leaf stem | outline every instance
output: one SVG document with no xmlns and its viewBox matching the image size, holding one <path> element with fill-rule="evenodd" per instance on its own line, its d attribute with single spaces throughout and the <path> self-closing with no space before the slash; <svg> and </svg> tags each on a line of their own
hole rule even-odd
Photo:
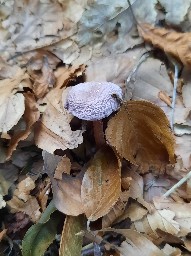
<svg viewBox="0 0 191 256">
<path fill-rule="evenodd" d="M 184 176 L 186 177 L 184 177 L 172 187 L 163 195 L 163 197 L 167 197 L 172 193 L 185 182 L 190 178 L 191 178 L 191 171 L 186 175 Z"/>
</svg>

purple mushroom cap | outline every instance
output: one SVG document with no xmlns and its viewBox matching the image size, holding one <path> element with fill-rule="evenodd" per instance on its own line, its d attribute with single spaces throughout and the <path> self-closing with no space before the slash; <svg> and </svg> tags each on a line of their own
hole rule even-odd
<svg viewBox="0 0 191 256">
<path fill-rule="evenodd" d="M 109 82 L 84 82 L 86 83 L 81 83 L 74 86 L 69 90 L 64 107 L 72 114 L 80 119 L 90 121 L 100 120 L 109 116 L 113 112 L 119 109 L 120 105 L 120 101 L 122 100 L 122 92 L 121 88 L 117 85 L 113 83 Z"/>
</svg>

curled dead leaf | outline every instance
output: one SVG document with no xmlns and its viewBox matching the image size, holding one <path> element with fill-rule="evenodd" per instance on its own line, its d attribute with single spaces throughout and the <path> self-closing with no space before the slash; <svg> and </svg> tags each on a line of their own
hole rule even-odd
<svg viewBox="0 0 191 256">
<path fill-rule="evenodd" d="M 164 168 L 168 163 L 174 163 L 174 140 L 173 135 L 169 127 L 169 123 L 167 118 L 162 110 L 157 106 L 149 102 L 145 101 L 131 101 L 123 104 L 119 112 L 108 122 L 108 126 L 106 130 L 106 138 L 110 145 L 115 147 L 120 156 L 124 158 L 134 164 L 139 166 L 141 171 L 144 172 L 148 171 L 151 168 L 159 170 Z"/>
</svg>

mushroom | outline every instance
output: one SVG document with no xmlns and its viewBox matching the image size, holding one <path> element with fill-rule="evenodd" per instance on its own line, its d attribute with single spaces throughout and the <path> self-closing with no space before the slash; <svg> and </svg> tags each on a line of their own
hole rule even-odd
<svg viewBox="0 0 191 256">
<path fill-rule="evenodd" d="M 99 148 L 105 142 L 103 130 L 103 124 L 101 120 L 119 109 L 122 101 L 122 92 L 121 88 L 117 85 L 113 83 L 109 82 L 97 82 L 91 81 L 93 82 L 87 82 L 78 84 L 74 86 L 69 90 L 64 107 L 73 115 L 77 117 L 82 120 L 93 121 L 94 136 L 96 144 Z"/>
</svg>

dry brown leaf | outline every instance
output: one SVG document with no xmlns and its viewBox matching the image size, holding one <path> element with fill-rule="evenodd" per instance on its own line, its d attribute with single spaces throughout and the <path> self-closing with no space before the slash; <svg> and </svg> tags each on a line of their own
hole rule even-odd
<svg viewBox="0 0 191 256">
<path fill-rule="evenodd" d="M 40 113 L 38 109 L 38 106 L 36 102 L 35 98 L 33 94 L 29 92 L 25 93 L 24 92 L 25 102 L 25 109 L 24 116 L 23 116 L 26 126 L 25 130 L 23 131 L 16 132 L 12 137 L 10 141 L 8 150 L 7 151 L 7 159 L 9 159 L 16 148 L 19 142 L 19 141 L 24 140 L 28 137 L 32 130 L 32 128 L 35 122 L 38 121 L 39 117 L 40 117 Z"/>
<path fill-rule="evenodd" d="M 7 204 L 10 208 L 10 210 L 12 213 L 19 212 L 23 212 L 27 214 L 31 219 L 34 222 L 38 221 L 39 217 L 40 219 L 41 212 L 39 211 L 40 207 L 36 198 L 35 197 L 30 195 L 30 191 L 34 189 L 35 188 L 35 184 L 33 180 L 29 177 L 28 177 L 22 181 L 18 184 L 17 188 L 14 192 L 13 198 L 7 202 Z"/>
<path fill-rule="evenodd" d="M 63 174 L 62 176 L 62 180 L 53 179 L 53 177 L 51 180 L 52 184 L 53 196 L 55 205 L 58 210 L 68 215 L 76 216 L 83 213 L 84 211 L 82 202 L 81 197 L 81 191 L 82 177 L 71 177 L 71 176 L 67 174 Z"/>
<path fill-rule="evenodd" d="M 62 180 L 56 179 L 54 177 L 54 173 L 59 163 L 62 159 L 62 157 L 48 153 L 47 151 L 43 151 L 44 165 L 45 170 L 51 179 L 52 187 L 54 204 L 58 210 L 68 215 L 76 216 L 83 213 L 83 207 L 81 199 L 81 195 L 82 173 L 75 177 L 73 177 L 67 174 L 63 174 L 62 176 Z"/>
<path fill-rule="evenodd" d="M 87 170 L 84 175 L 82 183 L 81 192 L 82 201 L 84 210 L 84 212 L 89 220 L 93 221 L 103 216 L 108 213 L 111 208 L 117 201 L 120 195 L 121 190 L 120 163 L 112 149 L 108 147 L 105 147 L 97 152 L 94 157 L 90 162 Z"/>
<path fill-rule="evenodd" d="M 144 200 L 143 196 L 144 192 L 144 186 L 143 177 L 141 176 L 136 172 L 132 170 L 124 170 L 126 171 L 125 176 L 126 177 L 122 177 L 121 184 L 122 182 L 122 188 L 125 189 L 129 189 L 128 194 L 128 196 L 136 200 L 141 204 L 150 212 L 152 211 L 152 208 L 150 204 Z M 130 187 L 129 186 L 129 180 L 131 180 Z"/>
<path fill-rule="evenodd" d="M 68 148 L 71 149 L 75 148 L 83 142 L 82 130 L 72 131 L 70 125 L 71 119 L 72 121 L 73 116 L 67 112 L 67 110 L 63 108 L 63 104 L 61 98 L 65 94 L 67 96 L 68 88 L 64 89 L 64 93 L 62 86 L 66 86 L 68 82 L 77 77 L 80 73 L 80 71 L 83 72 L 84 67 L 80 67 L 79 69 L 67 69 L 64 74 L 62 78 L 60 78 L 56 88 L 52 89 L 46 96 L 45 100 L 47 104 L 47 106 L 41 120 L 36 127 L 35 134 L 35 141 L 38 147 L 48 151 L 49 153 L 53 153 L 56 149 L 60 149 L 64 150 Z"/>
<path fill-rule="evenodd" d="M 122 215 L 125 209 L 125 207 L 127 203 L 128 202 L 123 202 L 120 197 L 116 203 L 104 217 L 103 215 L 102 222 L 102 228 L 106 228 L 111 226 L 112 223 Z"/>
<path fill-rule="evenodd" d="M 126 229 L 110 229 L 113 231 L 121 234 L 125 236 L 126 239 L 121 245 L 118 249 L 120 251 L 120 255 L 123 256 L 131 255 L 142 256 L 167 256 L 161 250 L 148 239 L 143 235 L 135 231 Z"/>
<path fill-rule="evenodd" d="M 69 158 L 65 156 L 63 156 L 62 160 L 59 162 L 57 167 L 55 171 L 54 178 L 57 179 L 62 180 L 62 175 L 63 173 L 70 174 L 71 168 L 71 163 Z"/>
<path fill-rule="evenodd" d="M 179 202 L 175 202 L 173 201 L 169 198 L 159 197 L 155 197 L 153 200 L 154 204 L 158 211 L 159 210 L 163 210 L 167 209 L 167 211 L 170 211 L 174 213 L 174 221 L 176 221 L 178 223 L 180 231 L 179 232 L 177 235 L 179 237 L 185 236 L 189 233 L 191 232 L 191 203 Z"/>
<path fill-rule="evenodd" d="M 139 232 L 144 233 L 150 236 L 153 240 L 157 240 L 159 237 L 156 231 L 158 229 L 177 236 L 180 230 L 180 226 L 178 222 L 174 220 L 175 214 L 175 213 L 169 210 L 164 209 L 162 210 L 155 210 L 152 214 L 148 214 L 142 219 L 134 222 L 132 226 L 132 228 L 138 231 Z"/>
<path fill-rule="evenodd" d="M 125 218 L 131 218 L 129 219 L 133 222 L 134 221 L 141 220 L 148 212 L 148 210 L 146 209 L 138 203 L 136 202 L 132 202 L 127 209 L 125 209 L 124 213 L 122 215 L 118 220 L 119 221 L 127 219 Z"/>
<path fill-rule="evenodd" d="M 170 131 L 168 119 L 166 117 L 164 113 L 160 108 L 153 104 L 149 102 L 145 101 L 131 101 L 123 104 L 119 112 L 108 122 L 108 126 L 106 130 L 106 137 L 109 144 L 116 148 L 117 151 L 120 155 L 122 157 L 134 164 L 139 166 L 140 170 L 144 172 L 148 171 L 150 168 L 158 170 L 164 170 L 168 163 L 174 163 L 174 140 L 172 132 Z"/>
<path fill-rule="evenodd" d="M 157 28 L 149 24 L 141 24 L 141 26 L 139 26 L 139 30 L 141 34 L 145 41 L 151 43 L 156 47 L 161 49 L 167 54 L 173 57 L 179 61 L 184 65 L 188 67 L 191 65 L 191 54 L 189 46 L 190 39 L 191 37 L 191 33 L 180 33 L 162 28 Z"/>
<path fill-rule="evenodd" d="M 29 63 L 27 67 L 27 70 L 30 75 L 32 80 L 34 81 L 32 85 L 32 88 L 34 93 L 37 98 L 40 98 L 47 94 L 49 90 L 49 88 L 51 88 L 55 85 L 56 81 L 56 79 L 53 70 L 56 69 L 57 64 L 61 61 L 56 57 L 56 56 L 49 52 L 41 49 L 35 52 L 34 51 L 32 56 L 31 53 L 27 53 L 29 55 L 24 57 L 28 57 L 28 61 Z"/>
</svg>

